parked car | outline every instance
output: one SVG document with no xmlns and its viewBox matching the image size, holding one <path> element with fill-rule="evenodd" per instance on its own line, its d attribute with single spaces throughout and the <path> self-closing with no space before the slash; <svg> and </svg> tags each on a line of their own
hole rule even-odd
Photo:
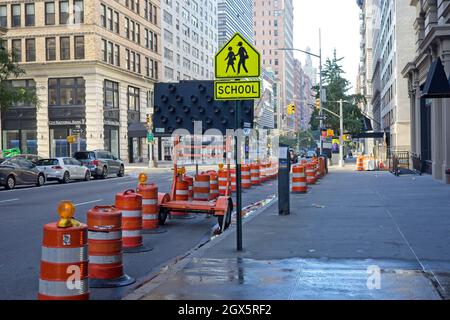
<svg viewBox="0 0 450 320">
<path fill-rule="evenodd" d="M 307 150 L 306 157 L 307 159 L 314 158 L 312 157 L 317 157 L 317 153 L 315 151 L 311 150 L 309 150 L 308 152 Z"/>
<path fill-rule="evenodd" d="M 43 158 L 39 156 L 34 154 L 21 154 L 13 157 L 19 157 L 24 159 L 30 161 L 35 164 L 40 160 Z"/>
<path fill-rule="evenodd" d="M 88 181 L 91 179 L 91 175 L 90 170 L 79 161 L 73 158 L 67 157 L 57 157 L 59 158 L 42 159 L 37 162 L 37 168 L 46 175 L 47 181 L 56 180 L 61 183 L 68 183 L 72 180 L 83 180 Z"/>
<path fill-rule="evenodd" d="M 92 176 L 96 178 L 106 179 L 110 174 L 117 174 L 118 178 L 124 176 L 125 169 L 123 161 L 119 159 L 107 151 L 101 150 L 96 150 L 94 151 L 82 151 L 74 153 L 74 158 L 81 162 L 85 166 L 90 170 Z"/>
<path fill-rule="evenodd" d="M 46 181 L 45 174 L 38 170 L 35 164 L 30 161 L 24 159 L 19 157 L 14 157 L 4 160 L 0 165 L 0 184 L 8 189 L 14 189 L 18 185 L 29 185 L 34 184 L 38 187 L 44 185 Z"/>
</svg>

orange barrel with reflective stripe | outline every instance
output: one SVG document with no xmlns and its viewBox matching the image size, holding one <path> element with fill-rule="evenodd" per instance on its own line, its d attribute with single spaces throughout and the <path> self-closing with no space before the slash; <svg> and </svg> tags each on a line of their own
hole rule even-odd
<svg viewBox="0 0 450 320">
<path fill-rule="evenodd" d="M 143 246 L 142 231 L 142 196 L 136 193 L 134 190 L 131 189 L 121 193 L 116 194 L 115 200 L 115 204 L 116 208 L 122 211 L 122 232 L 123 248 L 135 248 Z"/>
<path fill-rule="evenodd" d="M 188 201 L 189 199 L 189 182 L 181 179 L 182 178 L 177 178 L 177 181 L 175 187 L 175 201 Z"/>
<path fill-rule="evenodd" d="M 319 157 L 319 163 L 320 173 L 321 177 L 325 177 L 326 174 L 325 159 L 324 157 Z"/>
<path fill-rule="evenodd" d="M 250 165 L 251 173 L 251 184 L 254 185 L 258 185 L 261 183 L 260 180 L 260 168 L 259 164 L 255 163 L 254 163 Z"/>
<path fill-rule="evenodd" d="M 220 196 L 225 196 L 226 192 L 227 192 L 228 178 L 228 171 L 226 170 L 220 170 L 218 174 L 219 192 Z M 231 184 L 228 189 L 229 189 L 228 192 L 231 193 Z"/>
<path fill-rule="evenodd" d="M 210 178 L 209 174 L 200 174 L 195 176 L 194 187 L 194 201 L 209 201 L 210 195 Z"/>
<path fill-rule="evenodd" d="M 241 179 L 242 183 L 242 187 L 245 189 L 251 188 L 251 175 L 250 166 L 248 165 L 242 165 L 242 174 Z"/>
<path fill-rule="evenodd" d="M 306 178 L 305 171 L 305 167 L 301 165 L 296 165 L 292 167 L 292 173 L 293 171 L 292 178 L 292 192 L 295 193 L 304 193 L 308 191 L 307 183 Z"/>
<path fill-rule="evenodd" d="M 237 188 L 236 173 L 236 169 L 230 169 L 231 183 L 231 188 L 232 192 L 236 192 Z"/>
<path fill-rule="evenodd" d="M 208 171 L 205 173 L 202 174 L 208 174 L 210 177 L 210 200 L 218 199 L 219 195 L 219 194 L 218 175 L 216 171 Z"/>
<path fill-rule="evenodd" d="M 138 186 L 137 193 L 142 196 L 142 218 L 143 222 L 142 227 L 143 230 L 154 230 L 159 228 L 159 216 L 158 193 L 158 186 L 153 183 L 149 184 L 141 184 Z"/>
<path fill-rule="evenodd" d="M 314 163 L 316 176 L 316 181 L 320 179 L 321 177 L 320 169 L 318 160 L 314 160 L 313 165 Z"/>
<path fill-rule="evenodd" d="M 314 185 L 316 182 L 316 178 L 315 167 L 313 163 L 307 163 L 306 166 L 306 172 L 307 184 L 310 185 Z"/>
<path fill-rule="evenodd" d="M 190 176 L 185 176 L 184 175 L 183 180 L 188 182 L 189 185 L 188 190 L 188 201 L 192 201 L 194 197 L 193 184 L 194 186 L 194 178 Z"/>
<path fill-rule="evenodd" d="M 364 171 L 364 160 L 362 156 L 358 156 L 357 159 L 357 163 L 356 170 L 359 171 Z"/>
<path fill-rule="evenodd" d="M 87 225 L 82 224 L 78 227 L 61 228 L 55 223 L 46 224 L 43 229 L 43 237 L 41 261 L 40 265 L 39 292 L 38 296 L 39 300 L 89 300 L 88 265 Z"/>
</svg>

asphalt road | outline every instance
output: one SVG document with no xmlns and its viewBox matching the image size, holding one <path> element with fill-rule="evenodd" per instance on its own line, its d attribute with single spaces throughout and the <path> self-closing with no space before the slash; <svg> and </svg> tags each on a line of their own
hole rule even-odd
<svg viewBox="0 0 450 320">
<path fill-rule="evenodd" d="M 33 187 L 21 187 L 11 191 L 0 189 L 0 279 L 1 286 L 0 295 L 0 300 L 23 299 L 36 299 L 38 291 L 39 265 L 41 254 L 42 228 L 44 224 L 59 220 L 56 210 L 58 203 L 62 200 L 71 200 L 77 207 L 76 217 L 79 221 L 86 222 L 86 212 L 91 208 L 97 205 L 110 205 L 114 203 L 115 194 L 130 188 L 135 188 L 137 183 L 136 173 L 122 178 L 111 178 L 107 180 L 95 180 L 88 182 L 75 182 L 67 185 L 49 184 L 39 188 Z M 194 219 L 184 220 L 169 220 L 164 228 L 168 232 L 156 235 L 144 235 L 144 245 L 154 248 L 150 252 L 135 254 L 124 254 L 124 262 L 125 272 L 138 280 L 134 285 L 118 289 L 91 289 L 91 299 L 119 299 L 132 290 L 146 279 L 151 272 L 155 272 L 168 261 L 182 255 L 203 241 L 211 237 L 212 228 L 216 225 L 217 221 L 214 217 L 208 217 L 204 215 L 197 215 Z M 246 206 L 266 198 L 276 192 L 273 181 L 261 187 L 255 188 L 244 193 L 242 203 Z M 157 183 L 160 192 L 169 192 L 171 185 L 171 172 L 149 174 L 149 181 Z"/>
</svg>

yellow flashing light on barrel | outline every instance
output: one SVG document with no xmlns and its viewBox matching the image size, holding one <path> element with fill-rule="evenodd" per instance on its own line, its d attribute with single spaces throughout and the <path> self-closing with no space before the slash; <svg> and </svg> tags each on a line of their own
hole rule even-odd
<svg viewBox="0 0 450 320">
<path fill-rule="evenodd" d="M 73 218 L 75 213 L 75 208 L 74 204 L 70 201 L 61 201 L 58 206 L 57 210 L 59 215 L 61 219 L 58 221 L 57 226 L 61 228 L 65 228 L 74 227 L 80 226 L 80 222 L 79 222 Z"/>
<path fill-rule="evenodd" d="M 140 184 L 144 184 L 148 181 L 148 177 L 145 173 L 141 173 L 140 175 L 139 173 L 138 179 Z"/>
</svg>

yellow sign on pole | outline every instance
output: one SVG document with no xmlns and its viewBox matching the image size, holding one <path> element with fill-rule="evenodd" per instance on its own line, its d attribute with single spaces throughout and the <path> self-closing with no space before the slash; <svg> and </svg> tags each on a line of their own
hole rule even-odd
<svg viewBox="0 0 450 320">
<path fill-rule="evenodd" d="M 258 78 L 261 74 L 261 57 L 259 52 L 242 36 L 237 32 L 222 48 L 215 56 L 215 77 L 218 79 L 228 79 L 251 78 Z"/>
<path fill-rule="evenodd" d="M 259 99 L 261 95 L 261 85 L 260 81 L 215 81 L 215 100 L 236 100 L 255 99 Z"/>
<path fill-rule="evenodd" d="M 327 129 L 327 137 L 333 137 L 334 135 L 334 130 L 330 129 Z"/>
</svg>

